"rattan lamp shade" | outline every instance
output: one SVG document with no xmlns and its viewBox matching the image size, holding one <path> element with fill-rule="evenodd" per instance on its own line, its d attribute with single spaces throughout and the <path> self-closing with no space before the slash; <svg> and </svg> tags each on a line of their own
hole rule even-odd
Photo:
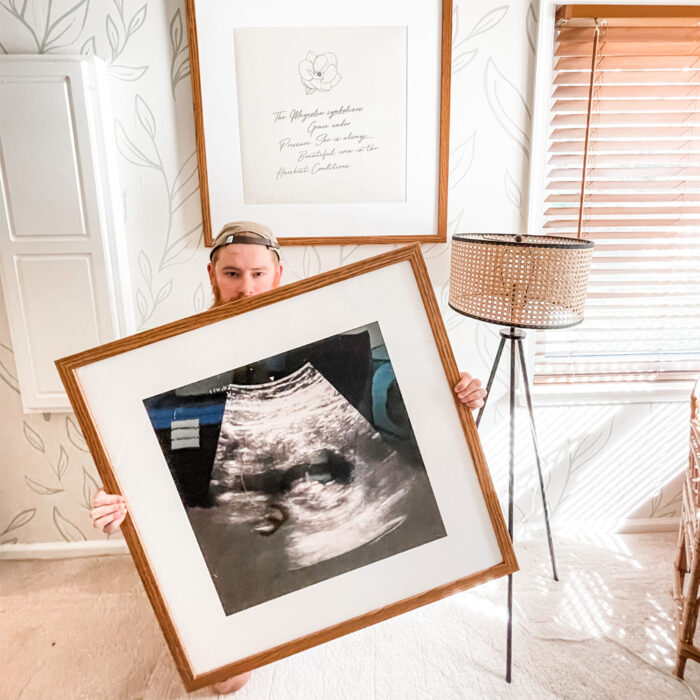
<svg viewBox="0 0 700 700">
<path fill-rule="evenodd" d="M 593 245 L 592 241 L 551 236 L 531 236 L 490 234 L 455 234 L 452 238 L 452 249 L 449 306 L 462 314 L 482 320 L 512 327 L 542 329 L 570 327 L 582 322 Z"/>
</svg>

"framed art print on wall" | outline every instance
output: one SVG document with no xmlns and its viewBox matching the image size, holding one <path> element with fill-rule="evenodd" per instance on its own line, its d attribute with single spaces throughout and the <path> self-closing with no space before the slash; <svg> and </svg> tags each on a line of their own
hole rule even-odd
<svg viewBox="0 0 700 700">
<path fill-rule="evenodd" d="M 221 3 L 210 0 L 186 0 L 203 226 L 207 246 L 226 222 L 235 219 L 263 221 L 272 227 L 282 244 L 312 244 L 444 242 L 446 238 L 452 0 L 407 3 L 396 0 L 364 0 L 340 4 L 312 0 Z"/>
<path fill-rule="evenodd" d="M 518 566 L 469 411 L 455 399 L 452 388 L 460 378 L 417 243 L 59 360 L 57 366 L 107 491 L 124 495 L 130 511 L 122 529 L 184 683 L 191 690 L 265 664 L 515 570 Z"/>
</svg>

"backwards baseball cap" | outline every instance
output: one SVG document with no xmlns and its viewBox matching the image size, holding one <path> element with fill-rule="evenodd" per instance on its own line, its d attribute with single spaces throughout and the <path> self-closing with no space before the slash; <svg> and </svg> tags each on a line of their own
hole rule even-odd
<svg viewBox="0 0 700 700">
<path fill-rule="evenodd" d="M 225 224 L 214 241 L 210 253 L 210 261 L 216 250 L 227 245 L 236 243 L 262 245 L 275 252 L 279 261 L 280 258 L 279 251 L 280 246 L 272 231 L 269 227 L 255 222 L 247 221 L 239 221 Z"/>
</svg>

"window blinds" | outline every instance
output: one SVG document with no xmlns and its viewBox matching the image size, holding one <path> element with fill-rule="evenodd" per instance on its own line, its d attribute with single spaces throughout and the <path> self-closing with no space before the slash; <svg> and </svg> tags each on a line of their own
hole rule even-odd
<svg viewBox="0 0 700 700">
<path fill-rule="evenodd" d="M 678 15 L 696 13 L 698 17 L 654 16 L 652 7 L 566 6 L 558 11 L 545 188 L 544 227 L 552 235 L 577 235 L 580 214 L 581 236 L 595 241 L 584 324 L 570 329 L 538 332 L 535 345 L 535 383 L 678 380 L 700 374 L 700 25 L 700 7 L 675 8 Z M 598 36 L 595 59 L 593 53 L 597 25 Z"/>
</svg>

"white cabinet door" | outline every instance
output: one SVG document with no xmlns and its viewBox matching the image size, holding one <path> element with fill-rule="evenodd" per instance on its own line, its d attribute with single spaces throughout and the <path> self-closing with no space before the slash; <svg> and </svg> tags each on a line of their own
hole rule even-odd
<svg viewBox="0 0 700 700">
<path fill-rule="evenodd" d="M 96 58 L 55 56 L 0 56 L 0 252 L 3 288 L 24 409 L 28 412 L 71 410 L 54 364 L 55 359 L 120 337 L 134 329 L 122 217 L 117 209 L 118 187 L 114 157 L 104 130 L 111 129 L 104 65 Z"/>
</svg>

